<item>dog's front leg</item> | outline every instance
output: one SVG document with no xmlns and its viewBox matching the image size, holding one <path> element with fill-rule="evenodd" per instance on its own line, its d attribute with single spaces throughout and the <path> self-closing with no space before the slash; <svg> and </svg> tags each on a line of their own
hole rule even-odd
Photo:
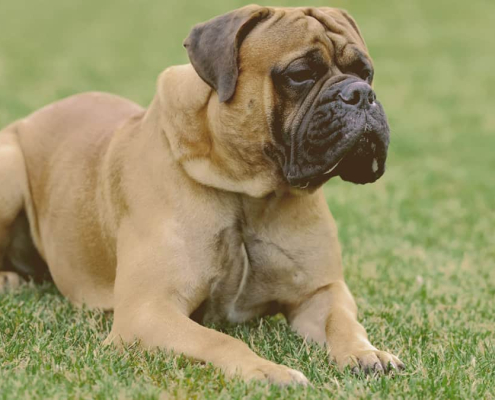
<svg viewBox="0 0 495 400">
<path fill-rule="evenodd" d="M 157 348 L 182 354 L 189 358 L 219 367 L 230 377 L 237 375 L 245 380 L 260 379 L 283 385 L 295 383 L 307 384 L 307 380 L 302 373 L 259 357 L 243 342 L 227 335 L 200 325 L 189 318 L 193 308 L 201 302 L 205 287 L 203 283 L 204 274 L 187 264 L 187 258 L 181 258 L 177 249 L 167 249 L 165 245 L 153 246 L 153 238 L 148 238 L 149 243 L 141 245 L 134 243 L 119 253 L 120 260 L 118 264 L 114 295 L 114 320 L 111 332 L 105 343 L 117 344 L 138 341 L 143 348 Z"/>
<path fill-rule="evenodd" d="M 111 333 L 106 342 L 112 342 L 118 345 L 121 341 L 129 343 L 137 339 L 144 348 L 158 348 L 182 354 L 189 358 L 206 363 L 211 363 L 215 366 L 221 368 L 229 378 L 237 375 L 247 381 L 254 379 L 261 380 L 265 379 L 273 383 L 284 385 L 294 383 L 307 384 L 307 380 L 301 372 L 273 363 L 258 356 L 243 342 L 227 335 L 202 326 L 189 319 L 173 301 L 161 299 L 134 304 L 129 307 L 122 306 L 115 309 L 115 318 Z"/>
<path fill-rule="evenodd" d="M 331 360 L 335 362 L 342 369 L 348 366 L 356 372 L 360 369 L 367 373 L 387 371 L 391 369 L 403 369 L 405 365 L 395 356 L 383 351 L 379 351 L 369 342 L 366 331 L 357 319 L 357 308 L 353 298 L 345 282 L 338 280 L 320 289 L 299 305 L 290 307 L 287 316 L 292 328 L 304 337 L 327 346 Z"/>
</svg>

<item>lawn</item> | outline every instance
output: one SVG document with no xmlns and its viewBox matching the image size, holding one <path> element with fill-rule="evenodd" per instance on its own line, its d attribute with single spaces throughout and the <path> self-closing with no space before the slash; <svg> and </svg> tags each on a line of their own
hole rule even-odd
<svg viewBox="0 0 495 400">
<path fill-rule="evenodd" d="M 0 399 L 30 398 L 213 398 L 495 398 L 495 57 L 495 2 L 490 0 L 448 1 L 417 0 L 413 1 L 384 0 L 377 2 L 366 0 L 324 2 L 316 0 L 312 4 L 346 7 L 358 20 L 375 61 L 376 75 L 375 88 L 389 116 L 392 138 L 387 174 L 377 183 L 362 187 L 332 179 L 324 188 L 329 205 L 337 221 L 343 247 L 347 281 L 360 307 L 360 316 L 375 346 L 396 353 L 407 365 L 406 371 L 393 377 L 364 378 L 341 372 L 327 362 L 325 352 L 291 333 L 282 317 L 259 319 L 244 325 L 218 327 L 248 343 L 260 355 L 303 371 L 314 387 L 282 389 L 265 384 L 226 380 L 216 369 L 161 352 L 147 352 L 131 347 L 123 353 L 100 346 L 111 326 L 112 315 L 72 307 L 52 285 L 26 285 L 17 291 L 0 296 Z M 90 90 L 109 91 L 148 105 L 153 95 L 156 77 L 168 65 L 187 62 L 181 43 L 192 25 L 245 3 L 236 1 L 80 0 L 1 0 L 0 5 L 0 121 L 1 127 L 52 101 L 74 93 Z M 271 5 L 306 5 L 305 1 L 276 1 Z"/>
</svg>

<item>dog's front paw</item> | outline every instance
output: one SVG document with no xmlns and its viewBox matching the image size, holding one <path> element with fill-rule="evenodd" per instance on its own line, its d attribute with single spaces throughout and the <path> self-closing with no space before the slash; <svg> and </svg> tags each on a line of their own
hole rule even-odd
<svg viewBox="0 0 495 400">
<path fill-rule="evenodd" d="M 267 361 L 263 361 L 252 366 L 243 366 L 242 370 L 236 372 L 246 381 L 257 380 L 266 380 L 271 383 L 283 386 L 293 385 L 294 384 L 306 386 L 310 384 L 308 380 L 303 373 L 285 366 Z"/>
<path fill-rule="evenodd" d="M 405 369 L 404 363 L 398 358 L 392 354 L 374 349 L 367 350 L 363 350 L 354 352 L 343 356 L 335 357 L 335 360 L 340 369 L 343 370 L 348 367 L 351 368 L 352 372 L 358 374 L 362 372 L 368 375 L 383 373 L 394 371 L 399 371 Z"/>
</svg>

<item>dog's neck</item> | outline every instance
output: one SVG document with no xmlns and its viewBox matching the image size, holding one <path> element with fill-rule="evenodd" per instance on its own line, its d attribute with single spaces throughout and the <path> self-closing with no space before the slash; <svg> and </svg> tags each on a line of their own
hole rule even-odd
<svg viewBox="0 0 495 400">
<path fill-rule="evenodd" d="M 264 197 L 273 192 L 280 186 L 280 179 L 265 159 L 260 158 L 256 169 L 247 163 L 243 163 L 242 154 L 232 154 L 224 145 L 220 143 L 221 139 L 214 134 L 219 122 L 222 104 L 218 101 L 216 93 L 198 76 L 190 64 L 168 68 L 159 76 L 157 94 L 148 111 L 148 120 L 158 120 L 161 128 L 168 141 L 173 157 L 185 170 L 191 178 L 204 185 L 231 192 L 241 193 L 257 198 Z"/>
</svg>

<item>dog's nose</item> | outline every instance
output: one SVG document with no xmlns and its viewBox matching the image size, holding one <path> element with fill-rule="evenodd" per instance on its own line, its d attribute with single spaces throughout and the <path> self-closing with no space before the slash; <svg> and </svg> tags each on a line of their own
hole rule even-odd
<svg viewBox="0 0 495 400">
<path fill-rule="evenodd" d="M 347 104 L 354 106 L 358 108 L 365 108 L 371 105 L 375 102 L 376 98 L 375 94 L 370 85 L 364 82 L 355 82 L 348 85 L 342 90 L 340 94 L 340 98 Z"/>
</svg>

